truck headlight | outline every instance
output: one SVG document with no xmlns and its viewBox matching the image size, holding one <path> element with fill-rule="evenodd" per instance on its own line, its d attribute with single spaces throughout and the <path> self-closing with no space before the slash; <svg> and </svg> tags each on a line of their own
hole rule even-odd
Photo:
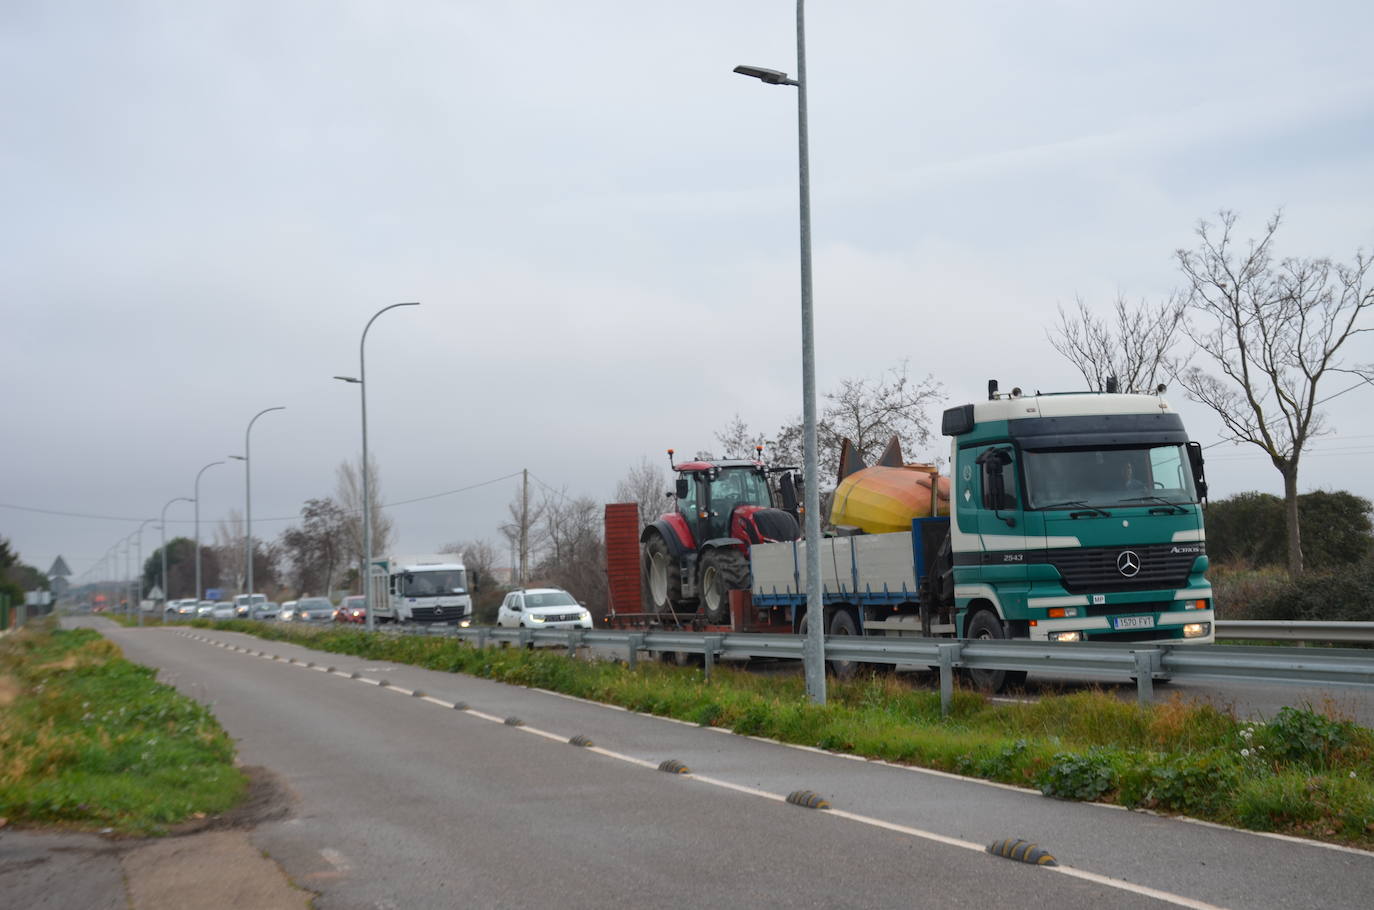
<svg viewBox="0 0 1374 910">
<path fill-rule="evenodd" d="M 1083 636 L 1081 631 L 1060 631 L 1058 632 L 1050 632 L 1048 635 L 1049 640 L 1063 642 L 1074 642 L 1083 640 Z"/>
<path fill-rule="evenodd" d="M 1184 638 L 1195 638 L 1204 637 L 1208 635 L 1210 631 L 1210 623 L 1188 623 L 1183 626 L 1183 634 Z"/>
<path fill-rule="evenodd" d="M 460 621 L 459 626 L 462 628 L 466 628 L 470 627 L 471 623 L 471 619 L 464 619 Z"/>
</svg>

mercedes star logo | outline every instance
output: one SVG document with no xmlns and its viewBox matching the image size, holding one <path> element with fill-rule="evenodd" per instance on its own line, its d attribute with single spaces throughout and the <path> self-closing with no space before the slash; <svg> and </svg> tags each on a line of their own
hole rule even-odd
<svg viewBox="0 0 1374 910">
<path fill-rule="evenodd" d="M 1117 559 L 1117 566 L 1121 575 L 1128 578 L 1133 577 L 1140 571 L 1140 557 L 1134 551 L 1126 550 L 1120 553 Z"/>
</svg>

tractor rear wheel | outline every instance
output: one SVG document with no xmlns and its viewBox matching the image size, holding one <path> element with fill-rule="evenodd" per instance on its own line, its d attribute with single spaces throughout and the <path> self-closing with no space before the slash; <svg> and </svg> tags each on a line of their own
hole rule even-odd
<svg viewBox="0 0 1374 910">
<path fill-rule="evenodd" d="M 677 562 L 664 539 L 655 532 L 646 542 L 643 551 L 643 565 L 644 587 L 654 611 L 668 611 L 674 609 L 681 601 L 681 578 Z"/>
<path fill-rule="evenodd" d="M 726 624 L 729 620 L 729 594 L 730 590 L 749 589 L 751 585 L 750 568 L 745 554 L 739 549 L 732 547 L 723 547 L 710 550 L 701 557 L 700 589 L 701 593 L 701 609 L 710 624 Z"/>
</svg>

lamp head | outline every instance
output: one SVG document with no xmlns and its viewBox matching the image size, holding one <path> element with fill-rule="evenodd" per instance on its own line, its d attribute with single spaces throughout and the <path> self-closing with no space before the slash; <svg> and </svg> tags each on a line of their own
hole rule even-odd
<svg viewBox="0 0 1374 910">
<path fill-rule="evenodd" d="M 733 72 L 755 78 L 769 84 L 782 85 L 797 85 L 795 81 L 788 78 L 787 73 L 771 69 L 746 65 L 741 65 L 734 68 Z"/>
</svg>

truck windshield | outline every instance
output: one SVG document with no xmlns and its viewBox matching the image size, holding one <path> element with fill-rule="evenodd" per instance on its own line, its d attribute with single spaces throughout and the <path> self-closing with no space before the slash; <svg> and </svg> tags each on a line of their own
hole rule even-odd
<svg viewBox="0 0 1374 910">
<path fill-rule="evenodd" d="M 1030 450 L 1023 452 L 1027 491 L 1027 506 L 1032 509 L 1079 509 L 1162 505 L 1197 502 L 1190 464 L 1184 446 L 1176 444 L 1156 446 Z"/>
<path fill-rule="evenodd" d="M 412 597 L 435 596 L 466 592 L 465 570 L 433 570 L 425 571 L 408 572 L 403 576 L 402 595 Z"/>
</svg>

